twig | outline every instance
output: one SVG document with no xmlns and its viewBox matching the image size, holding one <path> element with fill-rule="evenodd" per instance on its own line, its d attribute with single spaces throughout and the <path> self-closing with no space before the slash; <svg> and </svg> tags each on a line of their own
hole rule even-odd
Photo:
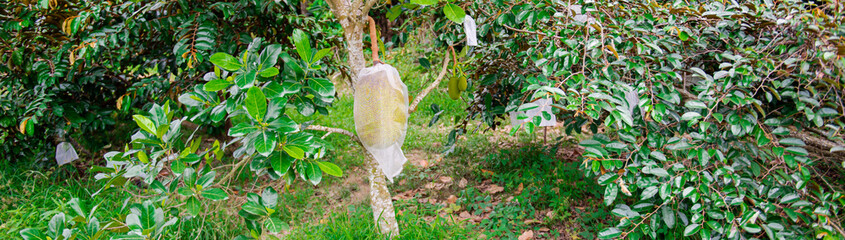
<svg viewBox="0 0 845 240">
<path fill-rule="evenodd" d="M 442 66 L 442 69 L 435 80 L 430 85 L 417 95 L 417 96 L 409 106 L 409 113 L 412 113 L 416 111 L 417 106 L 433 89 L 437 87 L 445 76 L 448 71 L 448 65 L 450 58 L 449 54 L 447 53 L 444 58 Z"/>
<path fill-rule="evenodd" d="M 247 163 L 250 158 L 249 157 L 245 157 L 241 159 L 241 161 L 236 164 L 235 165 L 229 173 L 222 178 L 220 179 L 219 183 L 221 183 L 221 184 L 227 181 L 234 176 L 238 169 L 240 168 Z"/>
<path fill-rule="evenodd" d="M 327 136 L 329 132 L 330 133 L 337 133 L 345 135 L 350 137 L 357 141 L 357 139 L 355 135 L 351 132 L 347 130 L 338 128 L 334 128 L 316 125 L 310 125 L 305 129 L 308 130 L 314 130 L 327 132 Z"/>
<path fill-rule="evenodd" d="M 553 35 L 548 35 L 544 33 L 537 31 L 532 31 L 514 28 L 504 24 L 501 25 L 508 29 L 513 31 L 525 33 L 534 34 L 546 37 L 549 37 L 557 39 L 562 39 L 564 38 L 559 36 Z"/>
</svg>

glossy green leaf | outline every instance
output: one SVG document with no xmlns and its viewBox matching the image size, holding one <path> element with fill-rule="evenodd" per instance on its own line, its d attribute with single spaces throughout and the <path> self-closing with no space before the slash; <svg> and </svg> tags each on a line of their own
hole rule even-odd
<svg viewBox="0 0 845 240">
<path fill-rule="evenodd" d="M 297 52 L 301 59 L 307 62 L 313 62 L 310 60 L 312 53 L 310 42 L 310 36 L 302 30 L 296 29 L 293 32 L 293 33 L 291 38 L 295 46 Z"/>
<path fill-rule="evenodd" d="M 433 5 L 438 3 L 438 0 L 411 0 L 411 3 L 425 6 L 429 5 Z"/>
<path fill-rule="evenodd" d="M 326 173 L 327 174 L 337 177 L 342 177 L 342 171 L 338 166 L 334 164 L 329 162 L 325 162 L 317 161 L 316 163 L 322 171 Z"/>
<path fill-rule="evenodd" d="M 202 205 L 200 201 L 194 196 L 187 198 L 186 206 L 188 213 L 192 215 L 193 216 L 198 216 L 203 209 L 202 210 Z"/>
<path fill-rule="evenodd" d="M 238 59 L 228 54 L 219 52 L 212 55 L 209 59 L 215 65 L 228 71 L 233 72 L 239 70 L 242 66 Z"/>
<path fill-rule="evenodd" d="M 685 237 L 686 236 L 690 236 L 697 233 L 701 228 L 700 224 L 692 224 L 687 226 L 686 226 L 683 233 Z"/>
<path fill-rule="evenodd" d="M 451 20 L 456 23 L 460 23 L 459 24 L 463 23 L 465 16 L 466 15 L 463 9 L 459 6 L 451 3 L 447 3 L 447 4 L 443 6 L 443 12 L 447 18 Z"/>
<path fill-rule="evenodd" d="M 150 119 L 145 116 L 141 115 L 133 115 L 133 119 L 139 127 L 145 131 L 154 135 L 157 133 L 157 129 L 155 125 Z"/>
<path fill-rule="evenodd" d="M 212 92 L 216 92 L 228 88 L 232 83 L 223 79 L 216 79 L 205 83 L 202 88 L 206 91 Z"/>
<path fill-rule="evenodd" d="M 279 219 L 275 217 L 271 217 L 266 220 L 265 219 L 264 225 L 267 229 L 269 231 L 273 233 L 278 233 L 285 230 L 289 229 L 289 225 L 285 223 Z"/>
<path fill-rule="evenodd" d="M 215 201 L 224 200 L 228 199 L 228 195 L 224 190 L 217 188 L 209 188 L 211 189 L 206 189 L 201 193 L 202 197 Z"/>
<path fill-rule="evenodd" d="M 258 73 L 262 77 L 268 78 L 273 77 L 279 74 L 279 69 L 275 67 L 271 67 L 266 69 L 265 69 Z"/>
<path fill-rule="evenodd" d="M 325 97 L 330 97 L 334 96 L 335 92 L 335 88 L 333 83 L 330 81 L 326 79 L 320 78 L 314 78 L 309 81 L 309 87 L 310 87 L 318 94 Z"/>
<path fill-rule="evenodd" d="M 254 69 L 247 72 L 237 75 L 234 80 L 236 85 L 241 89 L 245 89 L 254 87 L 255 80 L 257 75 L 256 70 L 255 71 Z"/>
<path fill-rule="evenodd" d="M 303 159 L 305 158 L 305 154 L 304 150 L 298 147 L 289 145 L 285 145 L 283 148 L 284 151 L 292 157 L 298 159 Z"/>
<path fill-rule="evenodd" d="M 276 146 L 277 140 L 275 133 L 267 130 L 260 132 L 255 138 L 254 144 L 255 150 L 263 156 L 268 156 L 272 153 Z"/>
<path fill-rule="evenodd" d="M 609 228 L 607 228 L 599 232 L 598 237 L 598 239 L 613 239 L 619 237 L 622 233 L 622 231 L 617 228 L 613 227 Z"/>
<path fill-rule="evenodd" d="M 247 92 L 247 96 L 244 103 L 246 109 L 250 116 L 256 121 L 260 122 L 264 120 L 264 117 L 267 112 L 267 100 L 264 94 L 259 87 L 251 87 Z"/>
</svg>

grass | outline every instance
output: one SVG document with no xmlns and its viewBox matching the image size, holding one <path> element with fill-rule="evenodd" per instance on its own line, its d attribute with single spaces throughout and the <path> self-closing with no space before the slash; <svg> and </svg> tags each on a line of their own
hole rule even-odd
<svg viewBox="0 0 845 240">
<path fill-rule="evenodd" d="M 19 231 L 30 227 L 46 229 L 46 223 L 54 214 L 64 210 L 65 203 L 73 198 L 78 198 L 83 206 L 87 209 L 97 204 L 102 211 L 97 211 L 97 218 L 102 219 L 111 219 L 117 217 L 115 213 L 119 211 L 123 202 L 121 194 L 105 194 L 91 198 L 91 194 L 99 189 L 100 185 L 96 183 L 90 178 L 76 179 L 71 173 L 71 166 L 65 166 L 54 169 L 30 169 L 29 163 L 23 162 L 0 164 L 0 239 L 19 239 Z"/>
</svg>

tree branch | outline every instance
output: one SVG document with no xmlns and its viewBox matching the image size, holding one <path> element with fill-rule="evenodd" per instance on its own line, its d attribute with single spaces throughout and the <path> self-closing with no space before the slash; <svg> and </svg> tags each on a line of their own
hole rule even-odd
<svg viewBox="0 0 845 240">
<path fill-rule="evenodd" d="M 334 128 L 316 125 L 310 125 L 305 129 L 308 130 L 312 130 L 323 131 L 329 133 L 337 133 L 345 135 L 350 137 L 354 139 L 352 140 L 358 141 L 357 137 L 351 132 L 347 130 L 338 128 Z"/>
<path fill-rule="evenodd" d="M 368 14 L 371 9 L 373 6 L 377 1 L 378 0 L 366 0 L 366 1 L 363 7 L 362 12 L 363 13 Z"/>
<path fill-rule="evenodd" d="M 450 55 L 447 53 L 444 58 L 442 66 L 442 69 L 439 74 L 437 78 L 425 89 L 421 92 L 417 96 L 414 100 L 409 107 L 409 113 L 415 112 L 418 104 L 422 101 L 422 99 L 428 95 L 434 88 L 438 86 L 448 71 L 448 64 L 450 60 Z"/>
</svg>

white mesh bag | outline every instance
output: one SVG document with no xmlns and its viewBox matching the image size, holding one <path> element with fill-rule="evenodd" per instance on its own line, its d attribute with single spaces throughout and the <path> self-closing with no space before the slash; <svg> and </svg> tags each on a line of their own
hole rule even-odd
<svg viewBox="0 0 845 240">
<path fill-rule="evenodd" d="M 407 86 L 401 81 L 398 71 L 390 65 L 378 63 L 371 67 L 365 68 L 360 71 L 354 95 L 354 120 L 357 133 L 364 146 L 375 158 L 380 168 L 391 182 L 402 170 L 404 164 L 407 160 L 401 148 L 405 139 L 409 114 L 409 102 Z"/>
<path fill-rule="evenodd" d="M 467 45 L 470 46 L 478 46 L 477 37 L 477 27 L 475 21 L 472 17 L 467 14 L 464 19 L 463 25 L 467 39 Z"/>
</svg>

